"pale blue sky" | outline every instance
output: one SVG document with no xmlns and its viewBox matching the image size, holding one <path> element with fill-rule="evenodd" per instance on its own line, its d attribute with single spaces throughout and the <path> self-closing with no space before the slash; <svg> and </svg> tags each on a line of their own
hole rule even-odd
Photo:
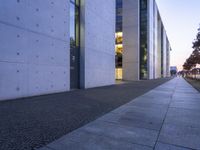
<svg viewBox="0 0 200 150">
<path fill-rule="evenodd" d="M 192 52 L 193 51 L 192 47 L 192 43 L 196 36 L 197 32 L 197 28 L 199 27 L 200 21 L 200 0 L 156 0 L 158 5 L 163 22 L 167 32 L 170 43 L 172 48 L 171 57 L 171 66 L 174 65 L 176 66 L 180 69 L 178 70 L 182 69 L 182 65 Z"/>
</svg>

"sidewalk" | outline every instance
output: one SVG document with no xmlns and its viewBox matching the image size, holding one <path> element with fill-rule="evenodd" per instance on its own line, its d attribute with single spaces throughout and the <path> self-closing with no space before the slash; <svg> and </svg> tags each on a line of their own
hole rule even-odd
<svg viewBox="0 0 200 150">
<path fill-rule="evenodd" d="M 68 134 L 44 147 L 38 150 L 111 150 L 149 150 L 153 149 L 160 150 L 186 150 L 193 149 L 200 150 L 200 93 L 198 92 L 182 78 L 174 78 L 174 79 L 156 88 L 145 94 L 122 106 L 94 121 Z"/>
<path fill-rule="evenodd" d="M 0 101 L 0 150 L 31 150 L 42 147 L 58 139 L 64 135 L 89 123 L 104 115 L 113 110 L 129 102 L 139 96 L 143 95 L 143 94 L 168 81 L 172 78 L 163 78 L 159 79 L 140 81 L 133 81 L 122 84 L 119 84 L 102 87 L 87 89 L 83 89 L 60 93 L 33 97 L 23 98 L 18 99 L 14 100 Z"/>
</svg>

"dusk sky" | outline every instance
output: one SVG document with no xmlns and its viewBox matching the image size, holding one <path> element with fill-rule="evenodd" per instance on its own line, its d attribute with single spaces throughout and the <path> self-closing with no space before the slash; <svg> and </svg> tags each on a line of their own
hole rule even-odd
<svg viewBox="0 0 200 150">
<path fill-rule="evenodd" d="M 158 5 L 163 22 L 166 29 L 169 40 L 172 48 L 171 57 L 171 66 L 177 66 L 180 71 L 182 68 L 182 66 L 185 61 L 193 51 L 192 47 L 192 43 L 196 37 L 197 31 L 198 26 L 199 28 L 200 20 L 200 11 L 199 13 L 200 5 L 200 0 L 156 0 Z"/>
</svg>

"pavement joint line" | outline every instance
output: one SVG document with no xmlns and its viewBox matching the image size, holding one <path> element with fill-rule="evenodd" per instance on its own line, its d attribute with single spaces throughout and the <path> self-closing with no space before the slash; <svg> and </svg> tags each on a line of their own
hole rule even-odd
<svg viewBox="0 0 200 150">
<path fill-rule="evenodd" d="M 143 127 L 139 127 L 135 125 L 133 125 L 131 126 L 136 128 L 149 130 L 158 132 L 159 130 L 152 129 Z M 105 122 L 116 125 L 121 128 L 125 128 L 124 127 L 123 125 L 119 125 L 113 122 L 103 120 L 101 121 Z M 131 127 L 130 126 L 130 128 L 131 128 Z"/>
<path fill-rule="evenodd" d="M 116 125 L 118 127 L 123 129 L 123 128 L 127 126 L 117 124 L 112 122 L 102 120 L 100 121 L 105 122 L 112 125 Z M 140 129 L 144 129 L 158 132 L 158 130 L 150 129 L 141 127 L 133 126 L 134 127 Z M 97 134 L 102 136 L 104 135 L 101 134 Z M 128 127 L 131 128 L 133 127 Z"/>
<path fill-rule="evenodd" d="M 161 141 L 157 141 L 160 143 L 170 145 L 177 147 L 182 148 L 193 150 L 197 150 L 198 149 L 193 149 L 188 147 L 180 146 L 181 145 L 172 144 L 165 142 Z"/>
<path fill-rule="evenodd" d="M 140 107 L 136 105 L 137 106 L 125 106 L 121 105 L 124 107 L 131 108 Z M 167 106 L 169 104 L 156 104 L 159 106 L 163 106 L 161 105 L 165 106 L 166 105 Z M 114 112 L 115 109 L 113 110 L 109 113 L 118 114 L 118 112 Z M 151 108 L 145 108 L 148 109 L 153 109 Z M 141 104 L 145 103 L 147 102 L 144 102 Z M 154 103 L 150 103 L 153 104 L 154 106 Z M 148 102 L 147 104 L 149 104 Z M 119 106 L 118 108 L 120 108 Z"/>
<path fill-rule="evenodd" d="M 180 125 L 178 126 L 183 127 L 195 129 L 200 129 L 200 127 L 198 127 L 191 125 Z M 169 123 L 164 123 L 167 125 L 175 125 L 177 124 Z"/>
<path fill-rule="evenodd" d="M 156 146 L 158 142 L 159 137 L 163 126 L 167 115 L 170 107 L 171 101 L 172 103 L 173 96 L 177 87 L 177 79 L 176 82 L 175 86 L 173 90 L 173 92 L 170 97 L 171 98 L 167 108 L 167 110 L 163 119 L 162 124 L 159 130 L 157 138 L 154 145 L 153 150 L 155 150 Z M 171 81 L 172 80 L 168 81 L 167 83 Z"/>
<path fill-rule="evenodd" d="M 197 109 L 188 108 L 180 107 L 170 106 L 170 108 L 182 109 L 186 110 L 190 110 L 193 111 L 191 110 L 195 111 L 196 110 L 197 112 Z"/>
<path fill-rule="evenodd" d="M 151 148 L 153 148 L 153 147 L 148 145 L 142 144 L 137 143 L 128 141 L 123 139 L 120 139 L 120 141 L 122 141 L 126 143 L 135 144 L 133 145 L 143 146 Z M 100 134 L 96 133 L 95 135 L 102 137 L 104 137 L 111 138 L 111 137 Z M 88 133 L 87 134 L 93 135 L 95 134 L 88 131 L 83 130 L 85 131 L 84 132 Z M 72 142 L 80 142 L 72 139 L 69 140 Z M 113 139 L 112 137 L 112 141 L 113 140 L 119 141 L 117 139 Z M 56 150 L 58 149 L 54 149 L 52 150 Z"/>
</svg>

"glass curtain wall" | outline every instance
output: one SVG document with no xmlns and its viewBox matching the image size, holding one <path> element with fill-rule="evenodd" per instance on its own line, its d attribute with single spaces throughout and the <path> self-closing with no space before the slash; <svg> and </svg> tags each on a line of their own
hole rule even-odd
<svg viewBox="0 0 200 150">
<path fill-rule="evenodd" d="M 123 54 L 122 56 L 123 50 L 123 40 L 122 23 L 122 3 L 123 5 L 122 1 L 124 0 L 116 0 L 116 32 L 115 36 L 116 40 L 115 51 L 115 65 L 116 63 L 115 75 L 117 80 L 122 80 L 122 62 L 123 56 L 122 58 Z"/>
<path fill-rule="evenodd" d="M 79 80 L 80 60 L 79 56 L 80 54 L 80 35 L 79 37 L 80 31 L 80 23 L 79 14 L 80 10 L 79 5 L 79 0 L 70 0 L 70 87 L 71 89 L 78 88 L 79 88 Z"/>
<path fill-rule="evenodd" d="M 147 0 L 140 0 L 140 79 L 143 80 L 148 78 L 147 61 L 148 54 L 147 53 L 147 37 L 148 33 L 146 32 L 148 32 L 147 27 L 148 23 L 147 16 L 147 11 L 148 5 Z"/>
</svg>

